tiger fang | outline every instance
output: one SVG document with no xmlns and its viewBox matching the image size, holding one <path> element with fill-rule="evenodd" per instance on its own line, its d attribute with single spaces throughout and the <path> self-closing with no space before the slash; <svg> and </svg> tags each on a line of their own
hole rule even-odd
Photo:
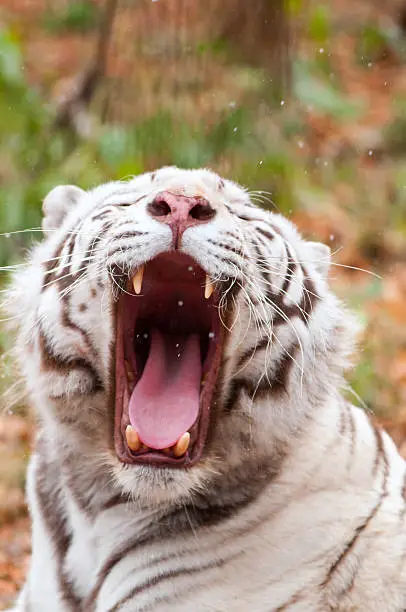
<svg viewBox="0 0 406 612">
<path fill-rule="evenodd" d="M 142 286 L 145 267 L 143 264 L 142 266 L 140 266 L 138 270 L 134 276 L 132 281 L 135 294 L 138 295 L 141 293 Z"/>
</svg>

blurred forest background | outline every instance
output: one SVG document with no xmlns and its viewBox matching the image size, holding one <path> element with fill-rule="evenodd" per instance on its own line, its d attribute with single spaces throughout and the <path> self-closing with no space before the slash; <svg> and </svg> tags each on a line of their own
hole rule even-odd
<svg viewBox="0 0 406 612">
<path fill-rule="evenodd" d="M 280 211 L 292 218 L 307 237 L 327 242 L 334 252 L 331 281 L 336 291 L 355 309 L 364 325 L 358 364 L 349 380 L 356 399 L 386 425 L 406 456 L 406 153 L 406 3 L 402 0 L 305 0 L 290 0 L 285 7 L 292 27 L 287 53 L 282 48 L 287 33 L 280 0 L 2 0 L 0 7 L 0 282 L 3 289 L 11 268 L 21 262 L 25 251 L 39 236 L 42 197 L 56 184 L 73 183 L 85 188 L 110 179 L 122 178 L 167 164 L 191 167 L 207 165 L 251 188 L 264 191 L 263 205 Z M 12 599 L 26 571 L 29 554 L 29 537 L 23 493 L 26 463 L 34 426 L 23 401 L 13 404 L 9 387 L 20 388 L 9 357 L 10 339 L 4 331 L 0 335 L 0 609 Z"/>
</svg>

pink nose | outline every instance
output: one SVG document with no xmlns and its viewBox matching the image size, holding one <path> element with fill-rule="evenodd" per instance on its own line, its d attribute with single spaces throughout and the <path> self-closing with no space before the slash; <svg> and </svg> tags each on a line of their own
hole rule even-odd
<svg viewBox="0 0 406 612">
<path fill-rule="evenodd" d="M 215 216 L 216 212 L 207 200 L 199 196 L 190 197 L 174 194 L 168 191 L 164 191 L 156 196 L 154 200 L 147 206 L 147 210 L 152 217 L 158 221 L 168 224 L 172 229 L 174 240 L 174 247 L 178 248 L 183 233 L 187 228 L 208 222 Z"/>
</svg>

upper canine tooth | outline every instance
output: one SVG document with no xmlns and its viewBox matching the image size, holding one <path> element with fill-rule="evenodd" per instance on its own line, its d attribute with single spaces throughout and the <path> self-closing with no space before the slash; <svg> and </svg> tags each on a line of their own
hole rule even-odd
<svg viewBox="0 0 406 612">
<path fill-rule="evenodd" d="M 205 294 L 205 299 L 209 299 L 212 294 L 214 290 L 214 286 L 208 274 L 206 274 L 205 291 L 204 296 Z"/>
<path fill-rule="evenodd" d="M 139 295 L 141 292 L 142 285 L 145 266 L 146 265 L 141 265 L 134 276 L 132 281 L 135 294 Z"/>
<path fill-rule="evenodd" d="M 130 449 L 131 450 L 135 452 L 139 451 L 141 447 L 141 442 L 138 435 L 137 431 L 130 425 L 127 425 L 126 432 L 125 431 L 126 436 L 127 444 Z"/>
<path fill-rule="evenodd" d="M 189 446 L 190 442 L 190 434 L 189 432 L 185 432 L 179 439 L 173 448 L 173 452 L 175 457 L 180 457 L 185 454 Z"/>
</svg>

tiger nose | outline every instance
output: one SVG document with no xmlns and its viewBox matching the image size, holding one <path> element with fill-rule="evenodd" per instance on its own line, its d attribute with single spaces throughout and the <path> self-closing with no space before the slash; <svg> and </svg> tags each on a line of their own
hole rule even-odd
<svg viewBox="0 0 406 612">
<path fill-rule="evenodd" d="M 150 215 L 155 219 L 170 226 L 173 233 L 175 248 L 177 248 L 183 233 L 187 228 L 209 222 L 215 216 L 216 212 L 207 200 L 199 196 L 187 196 L 175 194 L 168 191 L 164 191 L 156 196 L 152 202 L 148 204 L 147 209 Z"/>
</svg>

